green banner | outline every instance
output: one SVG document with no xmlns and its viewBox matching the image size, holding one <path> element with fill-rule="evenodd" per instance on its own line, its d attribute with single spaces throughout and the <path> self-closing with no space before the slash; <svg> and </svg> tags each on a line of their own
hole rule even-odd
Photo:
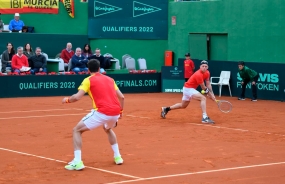
<svg viewBox="0 0 285 184">
<path fill-rule="evenodd" d="M 160 91 L 164 92 L 173 93 L 182 92 L 183 86 L 185 81 L 184 76 L 184 70 L 182 66 L 162 66 L 161 69 L 162 90 Z"/>
<path fill-rule="evenodd" d="M 9 97 L 24 97 L 47 96 L 60 96 L 71 95 L 77 92 L 78 87 L 87 75 L 49 75 L 45 76 L 0 76 L 1 89 L 0 90 L 0 98 Z M 156 73 L 152 74 L 114 74 L 109 76 L 113 78 L 120 89 L 123 93 L 133 93 L 156 92 L 160 92 L 161 88 L 161 77 L 160 73 Z"/>
<path fill-rule="evenodd" d="M 124 0 L 124 2 L 116 0 L 90 0 L 88 6 L 89 4 L 88 15 L 88 34 L 89 38 L 113 38 L 136 39 L 167 39 L 168 35 L 168 0 L 154 0 L 156 1 L 142 0 L 137 1 L 131 0 Z"/>
</svg>

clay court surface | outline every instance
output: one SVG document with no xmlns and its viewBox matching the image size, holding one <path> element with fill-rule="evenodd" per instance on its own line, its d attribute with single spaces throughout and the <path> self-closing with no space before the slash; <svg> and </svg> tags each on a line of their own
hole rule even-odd
<svg viewBox="0 0 285 184">
<path fill-rule="evenodd" d="M 191 102 L 187 109 L 170 111 L 166 119 L 160 119 L 160 107 L 179 102 L 182 96 L 181 94 L 126 94 L 124 115 L 115 131 L 117 135 L 122 156 L 125 162 L 120 166 L 113 164 L 113 153 L 108 142 L 107 137 L 101 128 L 83 134 L 83 160 L 86 167 L 83 171 L 68 171 L 64 169 L 65 164 L 73 159 L 72 134 L 72 129 L 76 124 L 91 108 L 91 100 L 86 96 L 78 103 L 61 105 L 61 97 L 29 98 L 18 98 L 0 99 L 1 104 L 0 111 L 0 183 L 27 183 L 31 184 L 46 183 L 54 183 L 58 184 L 69 183 L 163 183 L 168 184 L 203 183 L 236 183 L 240 184 L 265 183 L 280 184 L 285 182 L 285 103 L 274 101 L 264 101 L 252 102 L 248 99 L 244 101 L 239 101 L 235 98 L 224 97 L 219 99 L 229 100 L 233 105 L 233 112 L 226 114 L 220 112 L 213 101 L 208 100 L 207 107 L 209 116 L 216 121 L 216 125 L 205 125 L 201 123 L 201 112 L 198 101 Z"/>
</svg>

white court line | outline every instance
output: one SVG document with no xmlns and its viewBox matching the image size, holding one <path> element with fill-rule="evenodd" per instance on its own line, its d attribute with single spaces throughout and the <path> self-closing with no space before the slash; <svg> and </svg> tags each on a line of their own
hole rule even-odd
<svg viewBox="0 0 285 184">
<path fill-rule="evenodd" d="M 28 116 L 18 117 L 14 117 L 0 118 L 0 120 L 3 119 L 20 119 L 35 118 L 39 118 L 48 117 L 52 117 L 67 116 L 71 116 L 82 115 L 86 115 L 86 113 L 81 113 L 77 114 L 66 114 L 52 115 L 35 116 Z"/>
<path fill-rule="evenodd" d="M 141 181 L 150 180 L 165 178 L 175 177 L 182 176 L 193 175 L 209 173 L 219 172 L 226 171 L 242 169 L 252 168 L 261 167 L 277 165 L 280 165 L 285 164 L 285 162 L 279 162 L 275 163 L 271 163 L 255 165 L 244 166 L 228 168 L 212 170 L 203 171 L 195 172 L 184 173 L 180 174 L 168 175 L 152 177 L 145 178 L 141 178 L 133 180 L 127 180 L 118 182 L 114 182 L 108 183 L 106 184 L 116 184 L 125 183 Z"/>
<path fill-rule="evenodd" d="M 136 118 L 140 118 L 151 119 L 148 117 L 137 116 L 131 115 L 125 115 L 127 116 Z"/>
<path fill-rule="evenodd" d="M 83 109 L 74 108 L 70 109 L 54 109 L 40 110 L 34 110 L 20 111 L 14 111 L 0 112 L 1 113 L 9 113 L 24 112 L 35 112 L 46 111 L 44 112 L 51 111 L 59 111 L 63 110 L 61 111 L 68 110 L 85 110 Z"/>
<path fill-rule="evenodd" d="M 263 134 L 271 135 L 284 136 L 285 136 L 285 134 L 280 134 L 265 132 L 255 131 L 243 129 L 235 128 L 224 127 L 220 126 L 212 125 L 199 124 L 191 123 L 186 123 L 188 124 L 198 126 L 205 126 L 215 128 L 221 129 L 236 130 L 234 131 L 249 132 Z"/>
<path fill-rule="evenodd" d="M 23 152 L 21 152 L 0 147 L 0 151 L 1 150 L 7 151 L 20 154 L 34 157 L 43 159 L 48 160 L 54 161 L 62 163 L 68 163 L 64 161 L 63 161 L 50 158 L 42 156 L 40 156 L 36 155 Z M 118 175 L 130 178 L 140 179 L 142 178 L 130 175 L 120 173 L 111 171 L 98 168 L 88 166 L 84 166 L 87 168 L 100 171 L 103 172 L 109 173 L 111 174 Z"/>
</svg>

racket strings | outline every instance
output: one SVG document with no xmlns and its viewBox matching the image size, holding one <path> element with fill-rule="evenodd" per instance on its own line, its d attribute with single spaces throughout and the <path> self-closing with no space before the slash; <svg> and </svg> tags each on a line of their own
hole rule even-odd
<svg viewBox="0 0 285 184">
<path fill-rule="evenodd" d="M 219 102 L 219 106 L 220 110 L 224 112 L 228 112 L 231 111 L 232 107 L 232 105 L 228 102 Z"/>
</svg>

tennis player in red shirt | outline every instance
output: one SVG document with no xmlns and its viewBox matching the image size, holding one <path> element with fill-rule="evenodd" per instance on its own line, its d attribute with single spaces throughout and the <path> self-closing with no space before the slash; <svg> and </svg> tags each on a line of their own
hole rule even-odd
<svg viewBox="0 0 285 184">
<path fill-rule="evenodd" d="M 91 74 L 92 75 L 84 79 L 82 83 L 79 87 L 78 92 L 70 97 L 65 97 L 62 101 L 62 103 L 72 103 L 80 100 L 87 92 L 90 97 L 93 104 L 93 108 L 89 114 L 88 114 L 74 127 L 73 132 L 74 158 L 69 164 L 64 167 L 68 170 L 82 170 L 84 167 L 81 157 L 82 137 L 81 137 L 83 132 L 97 128 L 102 125 L 104 129 L 108 136 L 109 141 L 114 152 L 114 160 L 117 165 L 123 164 L 123 160 L 120 154 L 115 133 L 112 129 L 117 126 L 117 122 L 122 112 L 124 104 L 124 96 L 118 88 L 114 80 L 108 76 L 100 74 L 100 62 L 96 59 L 91 59 L 88 63 L 88 68 Z"/>
<path fill-rule="evenodd" d="M 163 118 L 165 118 L 167 113 L 171 110 L 186 108 L 189 104 L 192 98 L 193 99 L 201 101 L 202 117 L 202 123 L 214 124 L 214 121 L 209 118 L 206 112 L 206 97 L 196 90 L 196 88 L 200 85 L 201 87 L 210 98 L 215 101 L 216 99 L 214 94 L 209 80 L 210 76 L 210 72 L 208 70 L 208 62 L 204 60 L 202 60 L 200 65 L 200 69 L 193 74 L 187 82 L 185 82 L 183 89 L 183 93 L 182 102 L 168 107 L 162 107 L 161 116 Z M 204 80 L 206 82 L 206 86 L 204 82 Z"/>
<path fill-rule="evenodd" d="M 184 66 L 184 74 L 185 82 L 187 82 L 189 78 L 193 75 L 195 68 L 194 62 L 192 61 L 190 57 L 190 53 L 186 53 L 185 55 Z"/>
</svg>

